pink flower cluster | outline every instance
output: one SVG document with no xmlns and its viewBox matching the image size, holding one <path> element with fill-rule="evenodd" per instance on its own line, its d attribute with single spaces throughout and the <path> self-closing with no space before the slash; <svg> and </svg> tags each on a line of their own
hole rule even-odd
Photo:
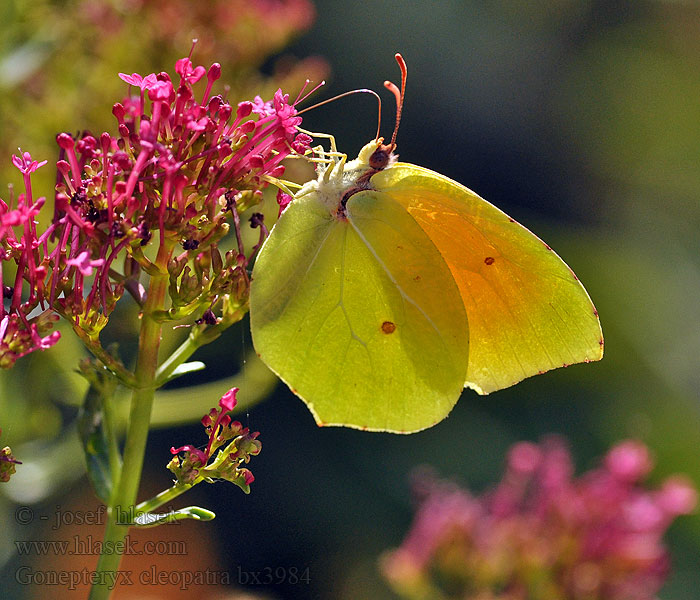
<svg viewBox="0 0 700 600">
<path fill-rule="evenodd" d="M 676 517 L 694 510 L 698 496 L 693 486 L 681 476 L 670 477 L 656 490 L 647 490 L 640 484 L 653 466 L 647 447 L 636 441 L 624 441 L 608 453 L 601 466 L 575 479 L 570 455 L 562 440 L 550 437 L 540 444 L 518 443 L 509 452 L 506 471 L 498 486 L 478 498 L 451 483 L 435 481 L 420 484 L 424 495 L 412 527 L 401 547 L 385 556 L 381 565 L 386 578 L 398 593 L 407 598 L 452 598 L 502 600 L 560 599 L 575 600 L 653 600 L 668 574 L 669 558 L 661 536 Z"/>
<path fill-rule="evenodd" d="M 15 206 L 12 197 L 7 204 L 0 198 L 0 284 L 2 289 L 0 309 L 0 368 L 8 368 L 14 365 L 17 359 L 38 349 L 43 350 L 49 348 L 59 340 L 61 333 L 51 330 L 58 316 L 48 311 L 36 311 L 34 315 L 30 314 L 44 298 L 44 280 L 47 274 L 47 267 L 41 259 L 41 252 L 48 242 L 50 231 L 38 236 L 36 218 L 45 202 L 45 197 L 34 201 L 31 186 L 31 175 L 46 163 L 32 160 L 30 154 L 26 152 L 12 158 L 13 165 L 22 173 L 26 193 L 19 193 Z M 4 285 L 7 272 L 13 277 L 13 285 Z M 24 281 L 28 282 L 27 293 L 23 298 Z"/>
<path fill-rule="evenodd" d="M 179 483 L 193 483 L 198 477 L 203 476 L 210 480 L 223 479 L 233 482 L 248 493 L 250 484 L 254 481 L 254 475 L 241 464 L 247 464 L 252 456 L 259 454 L 262 443 L 257 439 L 259 432 L 251 432 L 238 421 L 232 421 L 228 414 L 236 405 L 238 388 L 233 388 L 222 396 L 219 402 L 219 409 L 213 408 L 201 420 L 209 439 L 206 449 L 202 450 L 190 444 L 177 448 L 171 448 L 171 454 L 176 455 L 183 453 L 183 458 L 174 457 L 167 467 L 177 476 Z M 217 449 L 229 440 L 232 440 L 212 464 L 208 464 Z"/>
<path fill-rule="evenodd" d="M 171 279 L 172 319 L 208 309 L 226 292 L 247 289 L 245 268 L 252 256 L 246 256 L 241 242 L 238 213 L 257 203 L 269 181 L 284 174 L 282 160 L 292 152 L 305 153 L 312 139 L 296 131 L 301 119 L 289 97 L 278 90 L 271 101 L 265 102 L 260 97 L 231 106 L 222 95 L 213 95 L 213 86 L 220 76 L 220 65 L 194 66 L 188 57 L 175 63 L 179 81 L 174 83 L 167 73 L 119 75 L 139 93 L 112 107 L 119 126 L 117 134 L 102 133 L 98 138 L 86 132 L 76 137 L 63 133 L 57 137 L 60 153 L 53 220 L 45 232 L 37 233 L 35 218 L 45 200 L 33 201 L 30 176 L 40 165 L 27 153 L 12 160 L 24 177 L 26 193 L 20 194 L 15 207 L 0 201 L 0 259 L 16 263 L 14 286 L 3 287 L 3 305 L 0 309 L 0 366 L 9 367 L 23 354 L 55 344 L 59 333 L 46 334 L 57 313 L 65 317 L 88 338 L 96 340 L 114 306 L 125 290 L 141 302 L 144 288 L 139 281 L 140 272 L 153 272 L 154 266 L 142 247 L 157 242 L 159 258 L 165 252 Z M 222 260 L 216 244 L 229 231 L 228 220 L 235 224 L 239 250 Z M 28 314 L 37 308 L 54 311 L 30 321 Z M 175 257 L 169 256 L 175 242 L 180 242 L 185 252 Z M 202 80 L 204 89 L 197 94 L 194 86 Z M 259 215 L 252 225 L 263 225 Z"/>
</svg>

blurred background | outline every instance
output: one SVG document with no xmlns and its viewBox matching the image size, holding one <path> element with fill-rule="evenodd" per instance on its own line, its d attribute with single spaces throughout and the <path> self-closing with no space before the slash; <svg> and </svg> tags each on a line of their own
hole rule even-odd
<svg viewBox="0 0 700 600">
<path fill-rule="evenodd" d="M 598 309 L 607 343 L 603 362 L 557 370 L 484 398 L 467 390 L 447 420 L 411 437 L 317 427 L 305 406 L 251 357 L 251 344 L 245 324 L 193 357 L 207 363 L 208 370 L 161 394 L 149 447 L 143 497 L 169 485 L 169 447 L 205 441 L 197 421 L 233 382 L 243 389 L 243 423 L 260 432 L 264 451 L 249 465 L 256 478 L 250 497 L 232 485 L 201 486 L 184 500 L 216 511 L 216 521 L 183 525 L 167 536 L 188 540 L 187 556 L 161 556 L 161 569 L 209 565 L 235 575 L 278 568 L 308 570 L 309 582 L 241 585 L 243 592 L 270 599 L 393 598 L 377 571 L 378 556 L 400 543 L 413 517 L 409 477 L 414 466 L 426 464 L 477 492 L 499 480 L 506 450 L 512 443 L 558 432 L 568 439 L 579 470 L 588 469 L 615 442 L 632 436 L 648 444 L 656 459 L 654 482 L 674 472 L 684 472 L 700 486 L 700 201 L 700 4 L 690 0 L 556 0 L 528 4 L 513 0 L 454 0 L 437 3 L 325 1 L 314 7 L 308 0 L 214 1 L 197 8 L 184 0 L 4 0 L 0 5 L 0 194 L 6 200 L 5 183 L 20 184 L 19 173 L 10 167 L 10 155 L 20 147 L 38 159 L 56 160 L 55 133 L 115 129 L 110 107 L 126 92 L 116 73 L 173 71 L 174 60 L 189 53 L 192 37 L 200 39 L 193 56 L 195 65 L 220 61 L 232 101 L 271 95 L 279 84 L 294 97 L 305 78 L 329 80 L 316 99 L 364 86 L 381 92 L 384 79 L 400 79 L 392 54 L 401 51 L 410 69 L 398 150 L 402 160 L 433 169 L 467 185 L 545 239 L 581 278 Z M 0 374 L 0 439 L 24 462 L 10 483 L 0 486 L 0 577 L 8 598 L 33 598 L 43 590 L 17 584 L 17 567 L 40 562 L 44 568 L 78 569 L 91 560 L 69 563 L 70 556 L 18 557 L 14 539 L 70 539 L 79 530 L 46 528 L 52 521 L 21 524 L 13 517 L 16 506 L 30 506 L 36 515 L 54 515 L 73 506 L 94 509 L 73 424 L 85 385 L 70 371 L 82 351 L 68 331 L 56 348 L 21 360 L 13 371 Z M 358 94 L 305 114 L 304 127 L 335 134 L 340 149 L 351 157 L 375 134 L 377 116 L 375 100 Z M 700 516 L 682 517 L 668 534 L 674 569 L 660 599 L 691 600 L 700 588 Z M 109 333 L 128 351 L 130 308 L 126 308 Z M 51 197 L 54 174 L 48 165 L 34 183 L 35 194 Z M 393 98 L 385 93 L 383 135 L 393 127 Z M 116 597 L 160 597 L 131 589 Z M 214 598 L 221 590 L 205 588 L 197 595 Z"/>
</svg>

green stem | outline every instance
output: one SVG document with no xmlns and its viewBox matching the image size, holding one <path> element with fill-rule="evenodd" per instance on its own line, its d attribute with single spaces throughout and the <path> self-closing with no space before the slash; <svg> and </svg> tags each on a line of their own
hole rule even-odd
<svg viewBox="0 0 700 600">
<path fill-rule="evenodd" d="M 95 340 L 78 327 L 73 326 L 73 330 L 78 336 L 89 351 L 106 367 L 114 374 L 121 383 L 128 387 L 135 388 L 136 382 L 133 375 L 116 359 L 107 352 L 101 345 L 98 340 Z"/>
<path fill-rule="evenodd" d="M 156 376 L 156 387 L 159 387 L 166 383 L 176 368 L 190 358 L 199 347 L 209 344 L 216 339 L 229 327 L 243 318 L 245 311 L 240 311 L 226 321 L 212 326 L 206 326 L 198 325 L 192 329 L 189 335 L 167 360 L 165 360 L 158 370 Z"/>
<path fill-rule="evenodd" d="M 197 349 L 205 343 L 198 329 L 193 329 L 189 335 L 162 365 L 158 370 L 156 376 L 156 384 L 161 385 L 166 382 L 178 366 L 179 366 L 192 356 Z M 197 328 L 202 327 L 197 324 Z"/>
<path fill-rule="evenodd" d="M 214 461 L 203 467 L 200 471 L 200 475 L 195 478 L 191 483 L 176 483 L 170 488 L 164 490 L 152 498 L 139 504 L 135 508 L 136 515 L 153 511 L 159 508 L 201 482 L 208 476 L 213 476 L 216 471 L 227 458 L 230 453 L 225 451 L 217 451 Z"/>
<path fill-rule="evenodd" d="M 161 243 L 156 263 L 161 267 L 160 271 L 152 276 L 143 313 L 139 341 L 138 357 L 134 377 L 136 384 L 133 391 L 121 471 L 118 483 L 114 488 L 108 509 L 108 519 L 104 535 L 103 552 L 100 556 L 89 600 L 107 600 L 112 592 L 109 588 L 114 573 L 118 570 L 122 555 L 113 551 L 120 546 L 129 531 L 129 524 L 135 516 L 134 511 L 142 470 L 155 390 L 155 376 L 158 364 L 158 354 L 161 338 L 161 324 L 152 318 L 152 314 L 163 307 L 168 281 L 166 265 L 172 249 L 172 243 Z"/>
<path fill-rule="evenodd" d="M 164 490 L 152 498 L 137 505 L 135 510 L 137 514 L 151 512 L 159 508 L 177 497 L 201 481 L 204 477 L 199 477 L 189 484 L 183 484 L 179 483 L 174 485 L 170 488 Z"/>
</svg>

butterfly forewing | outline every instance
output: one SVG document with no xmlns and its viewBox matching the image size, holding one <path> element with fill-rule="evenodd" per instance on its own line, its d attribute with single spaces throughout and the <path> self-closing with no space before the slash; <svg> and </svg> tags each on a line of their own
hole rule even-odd
<svg viewBox="0 0 700 600">
<path fill-rule="evenodd" d="M 398 163 L 372 176 L 371 184 L 403 206 L 435 244 L 447 263 L 459 288 L 469 321 L 470 352 L 466 383 L 481 393 L 488 393 L 514 384 L 526 377 L 557 367 L 601 358 L 603 349 L 602 335 L 596 311 L 586 291 L 571 270 L 545 243 L 494 206 L 460 184 L 427 169 L 403 163 Z"/>
</svg>

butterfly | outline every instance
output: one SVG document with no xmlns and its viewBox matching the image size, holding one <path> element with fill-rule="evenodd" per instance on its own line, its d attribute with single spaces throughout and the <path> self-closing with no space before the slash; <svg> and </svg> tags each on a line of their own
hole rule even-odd
<svg viewBox="0 0 700 600">
<path fill-rule="evenodd" d="M 430 427 L 447 416 L 466 385 L 482 395 L 510 386 L 527 377 L 558 367 L 602 359 L 603 337 L 597 312 L 577 276 L 547 244 L 493 205 L 459 183 L 429 169 L 395 160 L 395 131 L 390 145 L 377 138 L 364 146 L 355 160 L 346 162 L 344 156 L 333 153 L 318 167 L 318 178 L 305 184 L 282 214 L 261 249 L 253 269 L 250 297 L 251 330 L 255 349 L 264 362 L 305 402 L 319 425 L 340 425 L 369 430 L 408 433 Z M 405 64 L 401 92 L 396 91 L 399 118 L 405 86 Z"/>
</svg>

